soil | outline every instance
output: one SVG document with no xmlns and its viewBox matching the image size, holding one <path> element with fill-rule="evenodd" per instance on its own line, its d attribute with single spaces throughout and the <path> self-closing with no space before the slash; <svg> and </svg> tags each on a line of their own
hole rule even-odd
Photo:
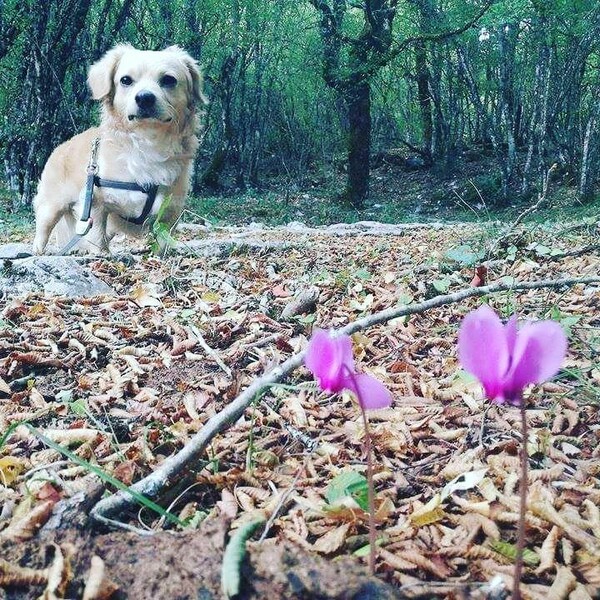
<svg viewBox="0 0 600 600">
<path fill-rule="evenodd" d="M 224 597 L 221 588 L 221 566 L 229 522 L 222 518 L 208 521 L 196 531 L 179 533 L 159 532 L 146 537 L 126 532 L 100 533 L 83 520 L 83 528 L 62 530 L 40 536 L 35 542 L 0 544 L 0 553 L 3 559 L 13 564 L 25 561 L 30 568 L 43 569 L 52 559 L 56 544 L 72 555 L 71 567 L 73 572 L 64 598 L 80 598 L 89 575 L 91 557 L 98 556 L 103 560 L 108 577 L 117 589 L 111 597 L 115 599 L 156 600 L 182 600 L 186 599 L 215 600 Z M 262 543 L 249 543 L 247 560 L 242 571 L 243 584 L 238 599 L 299 599 L 391 600 L 404 597 L 386 583 L 369 575 L 366 569 L 350 558 L 329 561 L 292 544 L 282 544 L 272 539 Z M 26 591 L 21 587 L 10 586 L 0 591 L 0 597 L 7 600 L 39 598 L 45 587 L 32 585 Z"/>
</svg>

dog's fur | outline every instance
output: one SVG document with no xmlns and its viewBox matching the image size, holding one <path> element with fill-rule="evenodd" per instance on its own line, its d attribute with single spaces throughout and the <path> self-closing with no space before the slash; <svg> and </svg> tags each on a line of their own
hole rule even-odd
<svg viewBox="0 0 600 600">
<path fill-rule="evenodd" d="M 80 217 L 83 204 L 87 167 L 93 140 L 99 136 L 98 173 L 101 178 L 137 183 L 141 185 L 156 184 L 159 188 L 149 221 L 155 216 L 163 202 L 167 202 L 160 220 L 170 226 L 180 218 L 188 188 L 193 158 L 197 148 L 197 107 L 205 102 L 202 87 L 202 78 L 197 63 L 183 50 L 175 46 L 159 51 L 141 51 L 123 43 L 109 51 L 89 69 L 88 82 L 93 98 L 102 102 L 102 114 L 100 127 L 90 129 L 72 138 L 55 149 L 44 168 L 34 203 L 36 219 L 36 232 L 33 247 L 35 253 L 42 254 L 54 229 L 59 248 L 74 235 L 76 222 Z M 145 227 L 129 223 L 122 217 L 138 217 L 142 212 L 147 196 L 142 192 L 95 187 L 92 208 L 93 227 L 79 244 L 80 250 L 94 253 L 107 251 L 110 240 L 119 230 L 131 235 L 140 235 Z"/>
</svg>

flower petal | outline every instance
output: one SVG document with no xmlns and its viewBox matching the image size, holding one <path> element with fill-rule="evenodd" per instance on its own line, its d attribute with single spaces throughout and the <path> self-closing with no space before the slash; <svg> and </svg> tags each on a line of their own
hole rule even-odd
<svg viewBox="0 0 600 600">
<path fill-rule="evenodd" d="M 363 409 L 375 409 L 384 408 L 390 406 L 392 402 L 392 396 L 389 390 L 376 378 L 367 374 L 359 374 L 357 373 L 350 376 L 346 376 L 344 382 L 344 388 L 351 390 L 356 396 Z"/>
<path fill-rule="evenodd" d="M 346 335 L 332 337 L 331 333 L 316 328 L 309 343 L 305 359 L 305 365 L 314 375 L 322 389 L 331 392 L 340 392 L 344 387 L 344 376 L 348 371 L 353 372 L 354 366 L 351 338 Z"/>
<path fill-rule="evenodd" d="M 528 323 L 518 332 L 513 354 L 511 367 L 506 377 L 505 388 L 513 392 L 518 392 L 529 384 L 540 383 L 549 379 L 557 373 L 565 357 L 567 348 L 567 338 L 562 328 L 558 323 L 551 321 L 543 321 L 534 323 Z"/>
<path fill-rule="evenodd" d="M 477 377 L 483 385 L 489 399 L 503 398 L 502 384 L 510 362 L 510 357 L 506 330 L 496 313 L 486 304 L 466 316 L 462 323 L 459 331 L 458 342 L 459 359 L 464 369 Z"/>
</svg>

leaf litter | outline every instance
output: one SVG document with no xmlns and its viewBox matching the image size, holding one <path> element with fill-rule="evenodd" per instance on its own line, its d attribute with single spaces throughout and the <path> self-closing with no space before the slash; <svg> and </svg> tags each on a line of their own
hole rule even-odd
<svg viewBox="0 0 600 600">
<path fill-rule="evenodd" d="M 305 347 L 313 327 L 339 327 L 384 308 L 424 300 L 439 293 L 440 280 L 452 292 L 468 287 L 475 271 L 471 256 L 482 256 L 488 231 L 460 225 L 449 228 L 417 228 L 393 233 L 356 229 L 334 235 L 331 230 L 284 229 L 223 230 L 206 234 L 216 251 L 201 256 L 192 251 L 167 259 L 133 256 L 134 265 L 100 258 L 88 264 L 91 271 L 115 289 L 118 295 L 78 299 L 30 295 L 6 300 L 0 316 L 0 432 L 8 432 L 0 449 L 0 542 L 5 562 L 0 565 L 0 583 L 18 597 L 44 597 L 108 597 L 118 588 L 130 598 L 157 597 L 119 571 L 115 542 L 129 533 L 100 533 L 82 518 L 79 531 L 60 537 L 65 524 L 51 525 L 52 510 L 78 498 L 96 498 L 101 485 L 93 470 L 72 462 L 19 423 L 25 420 L 40 433 L 126 485 L 143 478 L 176 451 L 255 379 Z M 402 597 L 500 597 L 511 587 L 518 514 L 518 409 L 486 405 L 476 382 L 458 368 L 455 339 L 461 318 L 482 301 L 473 299 L 376 325 L 353 336 L 359 369 L 378 377 L 394 395 L 393 406 L 370 414 L 376 465 L 377 575 Z M 300 563 L 335 566 L 340 557 L 363 575 L 368 518 L 359 488 L 366 470 L 360 412 L 350 394 L 334 397 L 318 392 L 305 369 L 298 369 L 281 385 L 272 386 L 258 397 L 236 423 L 213 438 L 205 456 L 165 489 L 160 504 L 178 518 L 180 526 L 145 508 L 118 517 L 124 524 L 149 531 L 186 529 L 185 536 L 214 528 L 213 573 L 204 583 L 218 598 L 220 562 L 229 532 L 265 520 L 262 541 L 248 542 L 254 571 L 246 574 L 244 597 L 261 597 L 261 589 L 290 594 L 289 582 L 275 583 L 284 564 L 268 554 L 285 547 Z M 498 294 L 485 299 L 502 315 L 557 319 L 568 330 L 570 351 L 564 368 L 555 380 L 532 391 L 528 402 L 530 473 L 523 594 L 528 598 L 595 598 L 600 594 L 599 339 L 600 289 L 594 285 Z M 600 261 L 596 254 L 572 252 L 589 244 L 593 232 L 536 229 L 497 247 L 486 263 L 489 282 L 509 277 L 522 281 L 598 274 Z M 314 597 L 316 584 L 299 577 L 294 597 Z M 347 597 L 337 583 L 328 590 L 326 574 L 319 593 L 326 597 Z M 309 289 L 313 301 L 286 312 Z M 72 544 L 89 552 L 87 561 L 75 555 Z M 148 560 L 146 550 L 139 549 L 138 560 Z M 346 479 L 354 484 L 334 488 Z"/>
</svg>

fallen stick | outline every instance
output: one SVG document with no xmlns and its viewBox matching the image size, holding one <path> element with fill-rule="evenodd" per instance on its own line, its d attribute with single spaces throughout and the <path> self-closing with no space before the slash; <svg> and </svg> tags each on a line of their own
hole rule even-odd
<svg viewBox="0 0 600 600">
<path fill-rule="evenodd" d="M 236 422 L 253 400 L 257 398 L 263 389 L 280 381 L 304 363 L 305 350 L 292 356 L 269 372 L 257 379 L 234 400 L 221 411 L 208 420 L 204 427 L 194 435 L 180 451 L 164 460 L 154 472 L 132 485 L 129 489 L 153 499 L 193 462 L 197 461 L 213 438 Z M 438 296 L 416 304 L 399 306 L 381 311 L 353 322 L 338 330 L 340 334 L 350 334 L 399 317 L 419 313 L 442 306 L 459 302 L 466 299 L 506 291 L 525 291 L 535 289 L 569 287 L 577 285 L 600 284 L 600 275 L 581 278 L 569 278 L 512 284 L 502 283 L 474 288 L 468 288 L 456 293 Z M 126 491 L 122 490 L 96 503 L 90 514 L 97 522 L 107 524 L 112 516 L 136 503 L 134 497 Z M 109 522 L 116 525 L 115 521 Z"/>
</svg>

